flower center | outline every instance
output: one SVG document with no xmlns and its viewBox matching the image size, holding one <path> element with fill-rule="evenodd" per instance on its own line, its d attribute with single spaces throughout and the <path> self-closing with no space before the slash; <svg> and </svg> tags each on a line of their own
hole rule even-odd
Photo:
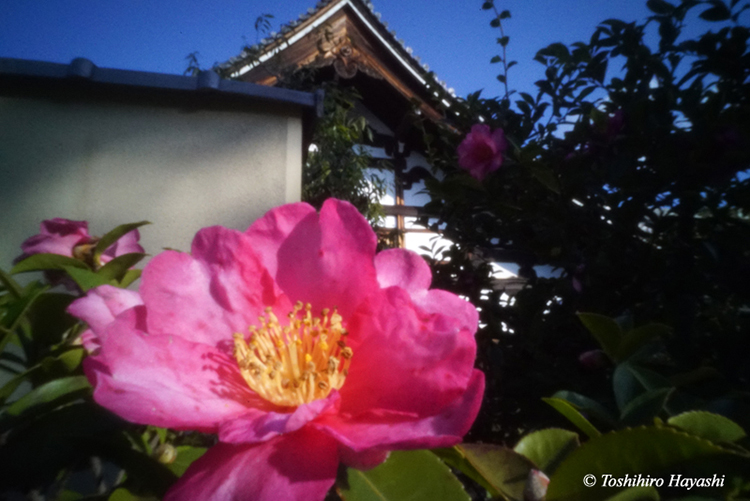
<svg viewBox="0 0 750 501">
<path fill-rule="evenodd" d="M 249 340 L 239 333 L 234 334 L 234 352 L 241 374 L 251 389 L 265 399 L 279 406 L 296 406 L 326 397 L 332 389 L 340 389 L 345 381 L 353 352 L 344 341 L 348 333 L 342 324 L 342 318 L 335 310 L 323 309 L 321 317 L 312 317 L 311 305 L 298 302 L 288 315 L 289 325 L 282 327 L 271 307 L 266 307 L 264 316 L 259 317 L 260 327 L 251 326 Z"/>
</svg>

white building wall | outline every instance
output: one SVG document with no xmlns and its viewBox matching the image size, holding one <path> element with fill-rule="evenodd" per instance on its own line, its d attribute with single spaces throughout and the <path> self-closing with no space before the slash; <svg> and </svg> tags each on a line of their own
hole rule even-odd
<svg viewBox="0 0 750 501">
<path fill-rule="evenodd" d="M 277 111 L 265 105 L 258 112 L 194 109 L 101 102 L 66 102 L 43 99 L 0 97 L 0 262 L 0 267 L 7 270 L 25 238 L 37 233 L 40 220 L 56 217 L 89 221 L 92 235 L 100 235 L 122 223 L 149 220 L 154 224 L 141 229 L 142 243 L 148 252 L 155 254 L 165 247 L 189 250 L 192 237 L 199 228 L 218 224 L 242 230 L 272 207 L 299 200 L 301 193 L 302 118 L 299 111 Z"/>
</svg>

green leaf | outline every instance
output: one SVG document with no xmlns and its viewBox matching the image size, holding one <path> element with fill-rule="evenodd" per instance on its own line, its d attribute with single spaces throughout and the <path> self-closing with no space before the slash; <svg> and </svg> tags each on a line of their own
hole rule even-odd
<svg viewBox="0 0 750 501">
<path fill-rule="evenodd" d="M 416 451 L 393 451 L 386 462 L 367 472 L 348 468 L 348 486 L 339 486 L 338 491 L 343 501 L 377 501 L 419 499 L 434 501 L 470 500 L 462 485 L 449 469 L 437 456 L 426 450 Z"/>
<path fill-rule="evenodd" d="M 37 282 L 28 285 L 23 291 L 20 298 L 12 302 L 6 306 L 6 313 L 0 320 L 0 325 L 10 333 L 17 327 L 20 321 L 38 299 L 48 288 L 47 286 L 42 286 Z M 4 345 L 7 340 L 4 340 L 0 345 L 0 350 L 4 349 Z"/>
<path fill-rule="evenodd" d="M 125 288 L 127 287 L 137 280 L 142 275 L 142 270 L 138 269 L 134 269 L 132 270 L 128 270 L 123 277 L 120 282 L 120 287 Z"/>
<path fill-rule="evenodd" d="M 699 17 L 705 20 L 710 21 L 724 21 L 730 19 L 731 15 L 731 11 L 722 3 L 718 2 L 714 3 L 714 7 L 708 9 L 699 14 Z"/>
<path fill-rule="evenodd" d="M 669 428 L 642 427 L 614 432 L 592 439 L 571 453 L 552 476 L 547 493 L 546 501 L 588 501 L 599 500 L 604 497 L 602 489 L 586 487 L 582 480 L 587 475 L 594 475 L 599 486 L 605 473 L 618 478 L 625 475 L 658 471 L 674 471 L 684 463 L 731 452 L 706 440 Z"/>
<path fill-rule="evenodd" d="M 565 400 L 574 406 L 578 410 L 585 413 L 610 426 L 614 427 L 617 421 L 616 417 L 611 414 L 603 405 L 593 399 L 571 391 L 566 390 L 562 390 L 555 393 L 552 397 Z"/>
<path fill-rule="evenodd" d="M 103 252 L 113 244 L 120 238 L 131 231 L 140 227 L 151 223 L 148 221 L 141 221 L 141 222 L 125 224 L 118 226 L 106 234 L 98 241 L 94 250 L 94 261 L 99 263 L 99 258 Z"/>
<path fill-rule="evenodd" d="M 493 64 L 500 63 L 502 60 L 500 56 L 498 55 L 491 57 L 490 63 Z"/>
<path fill-rule="evenodd" d="M 494 490 L 510 500 L 523 500 L 523 494 L 529 472 L 536 467 L 528 458 L 508 448 L 490 444 L 461 444 L 456 447 L 471 465 Z"/>
<path fill-rule="evenodd" d="M 570 431 L 557 428 L 550 428 L 531 433 L 522 438 L 514 448 L 514 451 L 528 458 L 542 471 L 550 477 L 562 461 L 566 457 L 580 445 L 578 434 Z"/>
<path fill-rule="evenodd" d="M 112 492 L 107 501 L 158 501 L 158 498 L 153 496 L 145 497 L 133 494 L 125 488 L 121 487 Z"/>
<path fill-rule="evenodd" d="M 530 169 L 533 176 L 543 185 L 556 194 L 560 194 L 560 189 L 558 181 L 552 169 L 535 164 L 531 164 Z"/>
<path fill-rule="evenodd" d="M 503 47 L 505 47 L 508 45 L 509 41 L 509 36 L 504 36 L 497 39 L 497 43 Z"/>
<path fill-rule="evenodd" d="M 631 426 L 650 423 L 664 407 L 671 394 L 674 390 L 670 388 L 660 388 L 643 393 L 629 402 L 621 412 L 621 423 L 627 426 Z"/>
<path fill-rule="evenodd" d="M 509 10 L 504 10 L 500 13 L 499 17 L 501 20 L 506 19 L 511 17 L 511 14 Z"/>
<path fill-rule="evenodd" d="M 450 448 L 445 448 L 433 449 L 432 452 L 442 459 L 446 464 L 455 469 L 460 471 L 476 482 L 488 491 L 491 497 L 500 497 L 500 492 L 494 487 L 482 475 L 469 461 L 458 445 Z"/>
<path fill-rule="evenodd" d="M 109 280 L 105 277 L 87 269 L 83 269 L 68 267 L 64 268 L 68 274 L 84 292 L 102 285 L 116 285 L 115 280 Z"/>
<path fill-rule="evenodd" d="M 37 346 L 53 346 L 61 342 L 66 331 L 78 323 L 78 320 L 67 313 L 66 309 L 76 297 L 70 294 L 46 292 L 38 297 L 29 310 L 27 316 L 30 322 L 32 339 Z"/>
<path fill-rule="evenodd" d="M 674 6 L 664 0 L 648 0 L 646 4 L 648 9 L 657 14 L 667 15 L 672 13 L 674 10 Z"/>
<path fill-rule="evenodd" d="M 622 332 L 618 324 L 611 318 L 601 315 L 593 313 L 579 313 L 577 315 L 579 319 L 595 338 L 608 356 L 613 359 L 616 353 L 622 338 Z"/>
<path fill-rule="evenodd" d="M 639 381 L 634 374 L 629 363 L 621 363 L 615 369 L 612 379 L 613 389 L 616 403 L 621 413 L 630 402 L 645 391 L 644 387 Z"/>
<path fill-rule="evenodd" d="M 79 268 L 84 269 L 88 269 L 87 265 L 82 261 L 66 256 L 56 254 L 44 253 L 32 255 L 15 265 L 11 270 L 11 274 L 15 274 L 32 271 L 55 270 L 63 270 L 67 267 Z"/>
<path fill-rule="evenodd" d="M 488 10 L 493 8 L 494 6 L 493 2 L 491 1 L 485 1 L 482 5 L 482 9 L 484 10 Z"/>
<path fill-rule="evenodd" d="M 557 398 L 543 398 L 542 400 L 550 405 L 554 408 L 570 421 L 590 438 L 598 437 L 602 434 L 571 404 L 564 400 Z"/>
<path fill-rule="evenodd" d="M 496 28 L 500 26 L 500 20 L 499 18 L 495 18 L 490 21 L 490 26 L 494 28 Z"/>
<path fill-rule="evenodd" d="M 57 403 L 58 399 L 62 403 L 71 401 L 90 392 L 91 388 L 90 384 L 85 376 L 72 376 L 51 381 L 36 388 L 16 401 L 5 410 L 5 415 L 17 417 L 32 410 L 37 407 L 52 403 Z"/>
<path fill-rule="evenodd" d="M 23 290 L 21 286 L 7 273 L 4 270 L 0 269 L 0 281 L 14 298 L 20 298 L 22 294 Z"/>
<path fill-rule="evenodd" d="M 648 487 L 640 487 L 633 487 L 626 489 L 611 497 L 610 497 L 605 501 L 659 501 L 660 499 L 658 492 L 655 487 L 650 486 Z"/>
<path fill-rule="evenodd" d="M 745 437 L 746 433 L 737 423 L 723 416 L 705 411 L 690 411 L 670 418 L 667 422 L 668 424 L 682 429 L 687 432 L 714 442 L 735 442 Z"/>
<path fill-rule="evenodd" d="M 173 463 L 166 465 L 170 470 L 178 476 L 182 476 L 187 469 L 192 463 L 203 455 L 208 449 L 203 447 L 181 446 L 176 447 L 177 457 Z"/>
<path fill-rule="evenodd" d="M 22 382 L 26 380 L 35 374 L 43 371 L 47 373 L 61 372 L 66 375 L 79 366 L 83 357 L 84 349 L 77 348 L 68 351 L 57 357 L 48 357 L 40 363 L 15 376 L 0 388 L 0 406 L 5 404 L 5 401 L 9 398 Z"/>
<path fill-rule="evenodd" d="M 123 279 L 127 271 L 143 259 L 147 255 L 142 253 L 128 253 L 115 258 L 98 270 L 97 274 L 108 280 L 115 280 L 119 282 Z"/>
<path fill-rule="evenodd" d="M 648 324 L 627 332 L 623 335 L 616 352 L 615 359 L 618 362 L 623 361 L 636 352 L 645 344 L 659 338 L 666 338 L 671 334 L 671 330 L 668 326 L 661 324 Z"/>
</svg>

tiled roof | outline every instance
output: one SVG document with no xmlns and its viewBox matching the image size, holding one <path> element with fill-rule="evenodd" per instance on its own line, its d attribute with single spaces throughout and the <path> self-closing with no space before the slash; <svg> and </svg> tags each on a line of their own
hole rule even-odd
<svg viewBox="0 0 750 501">
<path fill-rule="evenodd" d="M 19 79 L 39 79 L 63 82 L 67 84 L 82 84 L 110 89 L 140 89 L 146 91 L 157 91 L 179 93 L 209 93 L 226 98 L 237 100 L 248 99 L 292 104 L 314 109 L 319 116 L 322 112 L 322 95 L 223 79 L 211 71 L 205 71 L 194 77 L 148 72 L 101 68 L 86 58 L 76 58 L 69 64 L 63 64 L 29 60 L 6 58 L 0 58 L 0 80 Z"/>
<path fill-rule="evenodd" d="M 397 37 L 395 30 L 388 28 L 388 23 L 381 20 L 381 14 L 375 11 L 373 3 L 368 0 L 320 0 L 314 8 L 310 8 L 296 19 L 289 22 L 281 27 L 279 32 L 273 32 L 256 44 L 245 49 L 237 56 L 220 65 L 220 69 L 231 72 L 233 76 L 239 74 L 245 68 L 254 66 L 254 62 L 259 59 L 263 61 L 263 56 L 274 50 L 297 33 L 305 22 L 319 14 L 324 8 L 336 4 L 341 4 L 340 8 L 348 4 L 357 12 L 364 16 L 393 51 L 397 52 L 401 59 L 414 73 L 418 75 L 423 82 L 427 80 L 430 72 L 428 65 L 421 62 L 420 58 L 414 55 L 411 47 L 407 46 L 403 40 Z M 449 89 L 444 82 L 437 80 L 436 75 L 431 76 L 451 95 L 455 97 L 454 89 Z"/>
</svg>

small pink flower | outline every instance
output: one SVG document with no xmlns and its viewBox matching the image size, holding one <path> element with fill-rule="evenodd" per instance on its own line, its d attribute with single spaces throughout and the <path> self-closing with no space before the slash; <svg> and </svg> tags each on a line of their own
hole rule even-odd
<svg viewBox="0 0 750 501">
<path fill-rule="evenodd" d="M 488 125 L 477 124 L 472 127 L 470 132 L 458 147 L 457 151 L 459 166 L 468 171 L 470 175 L 481 181 L 490 173 L 498 169 L 503 164 L 503 154 L 508 146 L 502 129 L 496 129 L 493 133 Z"/>
<path fill-rule="evenodd" d="M 42 222 L 40 226 L 40 233 L 29 238 L 21 244 L 23 254 L 16 259 L 17 262 L 35 254 L 48 253 L 61 255 L 87 261 L 93 257 L 92 253 L 98 239 L 88 234 L 88 221 L 75 221 L 62 218 L 54 218 Z M 129 253 L 143 253 L 144 249 L 138 244 L 139 234 L 137 229 L 124 235 L 102 253 L 98 263 L 90 263 L 98 267 L 121 255 Z"/>
<path fill-rule="evenodd" d="M 608 362 L 608 358 L 604 351 L 597 349 L 587 351 L 580 354 L 578 359 L 580 364 L 585 368 L 591 370 L 597 370 L 606 366 Z"/>
<path fill-rule="evenodd" d="M 329 199 L 318 213 L 306 203 L 290 204 L 270 211 L 243 233 L 221 227 L 204 228 L 195 237 L 190 254 L 171 251 L 160 253 L 145 267 L 139 293 L 103 286 L 71 304 L 69 312 L 89 323 L 91 335 L 87 341 L 96 352 L 83 363 L 97 402 L 132 422 L 218 434 L 219 443 L 193 464 L 168 493 L 165 500 L 322 500 L 334 482 L 339 463 L 358 468 L 372 468 L 386 459 L 389 450 L 444 447 L 458 443 L 477 415 L 484 388 L 484 374 L 474 369 L 478 315 L 473 305 L 448 292 L 430 289 L 431 269 L 417 254 L 399 248 L 376 254 L 376 236 L 365 219 L 348 203 Z"/>
</svg>

